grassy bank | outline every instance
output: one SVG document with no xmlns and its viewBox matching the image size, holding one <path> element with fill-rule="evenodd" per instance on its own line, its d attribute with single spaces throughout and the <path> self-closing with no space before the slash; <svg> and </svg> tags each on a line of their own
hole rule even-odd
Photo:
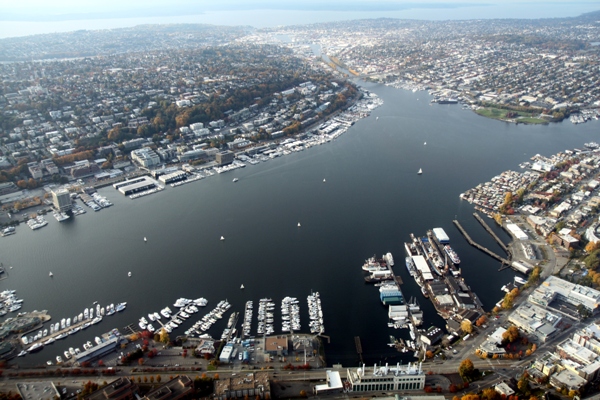
<svg viewBox="0 0 600 400">
<path fill-rule="evenodd" d="M 483 107 L 475 111 L 476 113 L 482 116 L 489 118 L 510 122 L 530 124 L 546 124 L 548 123 L 545 119 L 538 118 L 539 112 L 517 111 L 512 111 L 510 110 L 492 107 Z M 507 113 L 512 113 L 511 117 L 507 117 Z"/>
</svg>

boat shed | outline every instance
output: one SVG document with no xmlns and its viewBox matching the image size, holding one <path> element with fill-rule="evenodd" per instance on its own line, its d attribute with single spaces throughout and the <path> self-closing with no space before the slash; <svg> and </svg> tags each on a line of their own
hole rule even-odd
<svg viewBox="0 0 600 400">
<path fill-rule="evenodd" d="M 524 263 L 526 262 L 513 261 L 511 265 L 513 269 L 524 274 L 527 274 L 534 268 L 528 264 Z"/>
<path fill-rule="evenodd" d="M 394 305 L 403 304 L 404 300 L 403 295 L 399 288 L 395 285 L 388 285 L 384 286 L 381 286 L 379 290 L 380 294 L 380 299 L 384 305 Z"/>
<path fill-rule="evenodd" d="M 418 255 L 420 256 L 412 256 L 416 269 L 420 272 L 422 276 L 425 281 L 429 281 L 433 280 L 433 276 L 429 267 L 426 260 L 425 260 L 424 256 Z"/>
<path fill-rule="evenodd" d="M 148 190 L 157 187 L 157 182 L 146 176 L 144 176 L 139 179 L 129 181 L 119 182 L 118 184 L 114 184 L 113 187 L 114 187 L 123 194 L 127 196 L 135 193 Z"/>
<path fill-rule="evenodd" d="M 223 347 L 223 348 L 219 357 L 219 361 L 223 363 L 229 363 L 233 350 L 233 346 L 232 344 L 228 344 Z"/>
<path fill-rule="evenodd" d="M 516 238 L 519 240 L 528 240 L 529 238 L 527 234 L 517 225 L 512 223 L 507 223 L 506 226 L 507 230 Z"/>
<path fill-rule="evenodd" d="M 111 352 L 117 348 L 120 341 L 120 337 L 114 337 L 100 344 L 80 353 L 75 356 L 75 360 L 80 364 L 86 361 L 92 361 L 105 355 Z"/>
<path fill-rule="evenodd" d="M 433 232 L 438 241 L 442 244 L 448 244 L 450 241 L 449 237 L 447 235 L 443 229 L 444 228 L 435 228 L 434 227 Z"/>
</svg>

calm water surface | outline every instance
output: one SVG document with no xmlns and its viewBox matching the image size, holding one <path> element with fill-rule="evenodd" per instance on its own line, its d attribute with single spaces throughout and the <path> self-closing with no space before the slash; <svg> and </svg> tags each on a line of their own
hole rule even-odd
<svg viewBox="0 0 600 400">
<path fill-rule="evenodd" d="M 301 298 L 302 326 L 308 327 L 306 297 L 312 290 L 322 293 L 326 333 L 332 340 L 326 347 L 328 364 L 340 362 L 347 366 L 358 364 L 353 337 L 361 336 L 366 363 L 401 360 L 398 354 L 386 346 L 390 334 L 408 338 L 407 331 L 387 328 L 387 309 L 380 304 L 377 288 L 364 283 L 360 267 L 366 257 L 391 251 L 404 282 L 402 289 L 406 297 L 416 296 L 425 311 L 425 325 L 444 325 L 404 269 L 404 243 L 412 232 L 419 235 L 434 227 L 444 227 L 461 259 L 463 275 L 489 310 L 502 295 L 500 287 L 515 275 L 510 269 L 498 273 L 498 263 L 468 245 L 450 221 L 456 217 L 480 243 L 502 252 L 472 216 L 473 206 L 458 199 L 460 193 L 508 169 L 513 169 L 536 153 L 550 155 L 568 148 L 581 147 L 585 141 L 600 141 L 597 121 L 575 126 L 568 122 L 546 126 L 519 126 L 482 118 L 455 105 L 429 105 L 429 96 L 423 92 L 412 93 L 372 84 L 364 84 L 386 102 L 368 118 L 361 120 L 336 141 L 241 170 L 220 175 L 132 201 L 110 187 L 100 190 L 115 204 L 111 209 L 88 213 L 60 225 L 49 215 L 49 226 L 34 232 L 21 225 L 15 235 L 0 239 L 0 253 L 11 277 L 0 282 L 0 290 L 16 288 L 18 296 L 25 299 L 22 311 L 48 309 L 55 321 L 76 315 L 95 301 L 105 304 L 128 301 L 127 310 L 22 360 L 25 364 L 43 362 L 114 327 L 137 323 L 138 317 L 172 304 L 178 297 L 207 297 L 210 307 L 227 298 L 235 311 L 243 312 L 245 301 L 269 297 L 279 303 L 284 296 Z M 211 333 L 218 337 L 226 323 L 227 318 L 214 325 Z M 276 315 L 275 326 L 278 333 L 281 326 L 280 315 Z"/>
</svg>

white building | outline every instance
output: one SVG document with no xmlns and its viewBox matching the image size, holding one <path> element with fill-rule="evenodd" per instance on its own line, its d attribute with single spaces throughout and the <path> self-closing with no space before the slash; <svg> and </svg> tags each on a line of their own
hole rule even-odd
<svg viewBox="0 0 600 400">
<path fill-rule="evenodd" d="M 340 392 L 343 390 L 343 385 L 342 380 L 338 371 L 326 370 L 326 384 L 315 385 L 314 389 L 314 393 L 318 395 L 320 394 Z"/>
<path fill-rule="evenodd" d="M 420 362 L 418 365 L 410 363 L 406 365 L 397 364 L 394 368 L 387 365 L 384 367 L 377 367 L 377 365 L 371 368 L 365 368 L 365 365 L 361 368 L 347 370 L 347 390 L 356 392 L 389 391 L 423 390 L 425 385 L 425 375 L 422 370 Z"/>
<path fill-rule="evenodd" d="M 580 304 L 594 316 L 600 309 L 600 291 L 594 289 L 569 282 L 554 276 L 549 276 L 528 298 L 529 301 L 540 306 L 547 307 L 553 300 L 558 299 L 568 303 L 576 307 Z"/>
<path fill-rule="evenodd" d="M 160 158 L 152 149 L 148 148 L 142 148 L 140 149 L 136 149 L 131 152 L 131 158 L 142 166 L 148 168 L 153 167 L 160 164 Z"/>
<path fill-rule="evenodd" d="M 71 210 L 72 204 L 69 191 L 62 189 L 52 191 L 53 204 L 55 208 L 59 211 L 63 212 Z"/>
<path fill-rule="evenodd" d="M 223 363 L 229 363 L 233 350 L 233 346 L 232 344 L 228 344 L 223 347 L 223 348 L 219 357 L 219 361 Z"/>
<path fill-rule="evenodd" d="M 529 303 L 523 303 L 509 316 L 508 321 L 527 333 L 532 334 L 539 338 L 541 342 L 545 342 L 550 337 L 557 333 L 556 327 L 562 319 L 558 314 L 555 314 L 539 306 Z"/>
</svg>

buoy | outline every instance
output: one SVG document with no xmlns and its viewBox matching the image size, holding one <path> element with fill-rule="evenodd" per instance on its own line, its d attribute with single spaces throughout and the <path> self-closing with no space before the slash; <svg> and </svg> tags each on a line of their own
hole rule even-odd
<svg viewBox="0 0 600 400">
<path fill-rule="evenodd" d="M 222 241 L 226 240 L 225 239 L 224 236 L 221 236 L 220 239 Z"/>
</svg>

